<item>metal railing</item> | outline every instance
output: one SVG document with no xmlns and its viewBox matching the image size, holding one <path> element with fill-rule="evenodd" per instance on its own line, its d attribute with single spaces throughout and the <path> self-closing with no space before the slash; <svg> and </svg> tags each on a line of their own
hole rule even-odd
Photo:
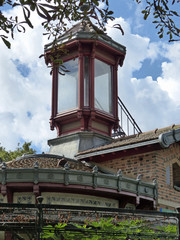
<svg viewBox="0 0 180 240">
<path fill-rule="evenodd" d="M 113 137 L 122 137 L 137 134 L 142 133 L 141 129 L 140 128 L 128 110 L 120 98 L 119 96 L 118 98 L 119 114 L 120 124 L 116 132 L 113 133 Z"/>
<path fill-rule="evenodd" d="M 160 240 L 169 239 L 180 240 L 180 213 L 172 213 L 144 210 L 135 210 L 112 208 L 89 207 L 60 205 L 52 205 L 42 204 L 43 199 L 41 196 L 37 198 L 39 204 L 0 204 L 0 219 L 1 217 L 0 231 L 6 231 L 10 233 L 13 239 L 19 239 L 23 240 L 27 238 L 28 235 L 30 240 L 38 240 L 43 239 L 40 234 L 44 231 L 48 231 L 50 226 L 54 226 L 59 223 L 66 223 L 66 228 L 55 229 L 61 234 L 66 232 L 79 233 L 85 236 L 91 236 L 95 235 L 102 236 L 112 236 L 121 237 L 117 239 L 126 239 L 123 237 L 128 235 L 128 239 L 162 239 Z M 102 219 L 109 219 L 110 217 L 115 224 L 121 223 L 123 221 L 129 222 L 134 221 L 142 221 L 142 223 L 132 228 L 128 232 L 126 227 L 121 231 L 117 231 L 105 229 L 96 229 L 92 228 L 82 229 L 75 228 L 76 224 L 83 226 L 86 221 L 99 221 Z M 176 232 L 172 233 L 161 231 L 159 231 L 159 226 L 172 226 L 172 225 L 176 226 Z M 27 235 L 24 239 L 22 234 Z"/>
</svg>

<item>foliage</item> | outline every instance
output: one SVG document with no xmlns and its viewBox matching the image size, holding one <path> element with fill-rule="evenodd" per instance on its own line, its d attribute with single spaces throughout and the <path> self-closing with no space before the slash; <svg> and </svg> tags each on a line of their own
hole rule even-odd
<svg viewBox="0 0 180 240">
<path fill-rule="evenodd" d="M 105 25 L 108 19 L 113 19 L 112 15 L 113 11 L 109 11 L 109 7 L 108 0 L 79 0 L 81 1 L 73 0 L 47 0 L 43 1 L 43 3 L 39 0 L 5 0 L 1 2 L 1 6 L 6 5 L 10 5 L 12 8 L 17 7 L 21 7 L 24 17 L 24 21 L 19 21 L 18 16 L 7 18 L 4 14 L 6 13 L 0 12 L 0 29 L 5 33 L 0 36 L 9 49 L 10 47 L 10 43 L 8 39 L 8 34 L 10 33 L 13 39 L 15 29 L 19 32 L 25 32 L 25 26 L 27 25 L 31 28 L 33 28 L 33 25 L 31 21 L 31 13 L 34 12 L 39 15 L 42 21 L 42 24 L 49 39 L 52 35 L 55 43 L 59 36 L 63 34 L 67 29 L 67 21 L 70 22 L 79 21 L 83 19 L 87 16 L 92 19 L 94 19 L 100 28 L 101 31 L 105 31 Z M 88 4 L 87 5 L 82 12 L 80 8 L 84 3 Z M 100 3 L 105 3 L 105 8 L 103 9 L 99 8 Z"/>
<path fill-rule="evenodd" d="M 31 147 L 31 142 L 24 142 L 24 143 L 21 148 L 19 142 L 17 147 L 16 150 L 12 151 L 6 151 L 6 149 L 4 147 L 0 146 L 0 157 L 2 160 L 3 161 L 9 161 L 17 158 L 18 157 L 22 156 L 24 154 L 33 154 L 37 152 L 32 148 Z"/>
<path fill-rule="evenodd" d="M 175 41 L 180 40 L 180 27 L 178 23 L 179 17 L 180 17 L 180 13 L 179 11 L 178 13 L 180 0 L 149 0 L 151 1 L 146 0 L 146 6 L 142 13 L 144 16 L 144 20 L 145 20 L 152 14 L 154 19 L 153 22 L 158 30 L 158 32 L 159 38 L 163 38 L 165 31 L 168 36 L 169 34 L 169 41 Z M 137 3 L 141 3 L 141 0 L 136 0 Z"/>
<path fill-rule="evenodd" d="M 7 6 L 11 8 L 20 7 L 22 11 L 24 18 L 21 22 L 19 19 L 19 16 L 15 16 L 7 17 L 5 11 L 0 11 L 0 37 L 8 48 L 12 46 L 9 39 L 10 35 L 13 39 L 15 31 L 21 32 L 25 32 L 26 26 L 33 28 L 31 17 L 32 12 L 36 13 L 40 18 L 43 26 L 46 32 L 44 34 L 48 35 L 48 38 L 53 37 L 53 42 L 56 43 L 58 37 L 62 35 L 67 29 L 67 22 L 76 22 L 88 17 L 91 24 L 92 20 L 96 22 L 98 28 L 94 29 L 100 33 L 106 30 L 105 25 L 109 19 L 114 20 L 113 13 L 109 8 L 109 0 L 63 0 L 44 0 L 43 2 L 39 0 L 0 0 L 0 7 Z M 153 22 L 159 30 L 158 34 L 161 39 L 164 35 L 165 30 L 168 35 L 170 41 L 179 40 L 180 38 L 180 29 L 176 21 L 179 16 L 179 12 L 175 9 L 179 7 L 180 0 L 145 0 L 147 1 L 135 0 L 139 4 L 143 4 L 144 8 L 142 12 L 145 21 L 151 14 L 153 17 Z M 114 27 L 120 29 L 123 35 L 123 30 L 120 24 L 115 24 Z M 104 6 L 103 8 L 100 6 Z"/>
<path fill-rule="evenodd" d="M 157 226 L 158 223 L 152 226 L 151 221 L 139 220 L 140 219 L 134 220 L 129 220 L 117 221 L 112 218 L 107 219 L 100 219 L 97 221 L 86 221 L 84 225 L 76 224 L 60 223 L 54 226 L 49 225 L 43 228 L 43 232 L 40 239 L 54 240 L 58 240 L 62 239 L 67 240 L 101 240 L 99 239 L 109 240 L 111 239 L 116 240 L 120 239 L 123 240 L 132 239 L 136 240 L 141 239 L 141 240 L 148 239 L 155 239 L 153 240 L 166 239 L 170 240 L 172 239 L 176 239 L 177 227 L 174 225 Z"/>
</svg>

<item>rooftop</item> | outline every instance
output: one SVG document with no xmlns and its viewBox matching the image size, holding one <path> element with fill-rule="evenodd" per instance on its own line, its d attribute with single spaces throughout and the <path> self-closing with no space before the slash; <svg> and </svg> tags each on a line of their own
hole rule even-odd
<svg viewBox="0 0 180 240">
<path fill-rule="evenodd" d="M 121 147 L 130 147 L 136 144 L 138 146 L 146 145 L 150 143 L 159 143 L 163 148 L 167 147 L 171 144 L 173 143 L 173 136 L 178 139 L 174 139 L 174 143 L 176 141 L 180 141 L 180 125 L 174 125 L 160 129 L 156 129 L 152 131 L 142 133 L 129 136 L 121 137 L 123 138 L 114 139 L 111 143 L 84 151 L 77 154 L 77 158 L 80 158 L 87 154 L 91 154 L 96 153 L 97 156 L 99 152 L 108 150 L 109 151 L 110 151 L 118 149 Z"/>
<path fill-rule="evenodd" d="M 25 155 L 12 161 L 6 162 L 6 168 L 11 169 L 18 168 L 18 169 L 22 168 L 24 169 L 31 168 L 35 168 L 54 169 L 65 169 L 67 168 L 73 170 L 77 170 L 81 171 L 92 172 L 92 167 L 88 166 L 87 164 L 70 159 L 66 158 L 65 157 L 51 154 L 34 154 L 30 155 Z M 2 169 L 4 165 L 2 163 L 1 167 Z"/>
<path fill-rule="evenodd" d="M 126 47 L 120 44 L 115 41 L 105 33 L 96 26 L 87 20 L 84 20 L 74 25 L 62 35 L 60 36 L 58 40 L 58 44 L 64 44 L 69 41 L 78 40 L 88 39 L 91 40 L 98 40 L 114 48 L 115 48 L 125 54 L 126 52 Z M 47 51 L 52 48 L 52 43 L 50 43 L 45 45 L 45 51 Z"/>
</svg>

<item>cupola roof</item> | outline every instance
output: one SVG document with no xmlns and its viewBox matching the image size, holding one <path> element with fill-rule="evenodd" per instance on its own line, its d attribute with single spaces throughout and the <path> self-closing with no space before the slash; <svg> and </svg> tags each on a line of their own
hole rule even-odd
<svg viewBox="0 0 180 240">
<path fill-rule="evenodd" d="M 62 35 L 59 38 L 57 42 L 59 45 L 64 44 L 70 41 L 77 40 L 84 40 L 82 39 L 91 40 L 98 40 L 108 45 L 113 48 L 118 49 L 116 50 L 120 51 L 125 54 L 126 52 L 126 47 L 120 44 L 115 41 L 109 36 L 104 32 L 101 30 L 96 26 L 89 21 L 88 20 L 84 20 L 74 25 Z M 52 43 L 45 45 L 45 51 L 51 49 L 52 45 Z"/>
</svg>

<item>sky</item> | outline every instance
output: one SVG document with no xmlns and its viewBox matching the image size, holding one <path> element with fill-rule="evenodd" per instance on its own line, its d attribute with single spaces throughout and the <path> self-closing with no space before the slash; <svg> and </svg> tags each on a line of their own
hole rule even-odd
<svg viewBox="0 0 180 240">
<path fill-rule="evenodd" d="M 119 96 L 143 132 L 165 127 L 175 124 L 180 124 L 180 95 L 179 91 L 180 87 L 180 42 L 169 43 L 167 38 L 159 39 L 154 25 L 151 24 L 151 17 L 148 21 L 144 21 L 141 13 L 142 7 L 131 0 L 110 0 L 110 8 L 114 11 L 115 21 L 109 21 L 107 27 L 107 34 L 120 44 L 126 46 L 127 52 L 123 67 L 118 69 L 118 88 Z M 42 34 L 44 31 L 37 16 L 32 15 L 34 29 L 26 29 L 26 33 L 16 33 L 10 51 L 0 40 L 0 124 L 1 128 L 0 133 L 0 144 L 8 150 L 14 150 L 18 143 L 32 142 L 32 147 L 36 149 L 38 153 L 47 152 L 49 148 L 46 140 L 56 138 L 56 131 L 50 131 L 49 121 L 51 108 L 51 80 L 50 71 L 45 64 L 44 59 L 39 57 L 44 51 L 44 45 L 49 42 L 46 37 Z M 21 14 L 19 8 L 14 8 L 13 10 L 5 9 L 6 14 Z M 125 33 L 123 37 L 118 29 L 112 27 L 115 23 L 121 24 Z"/>
</svg>

